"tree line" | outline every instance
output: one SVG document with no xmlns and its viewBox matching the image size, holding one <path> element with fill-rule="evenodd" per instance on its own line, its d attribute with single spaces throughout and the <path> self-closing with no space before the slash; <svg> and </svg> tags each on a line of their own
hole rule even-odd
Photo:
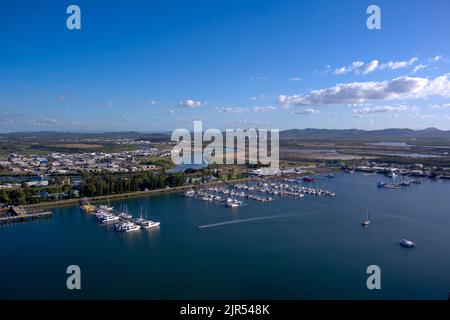
<svg viewBox="0 0 450 320">
<path fill-rule="evenodd" d="M 170 174 L 161 174 L 149 172 L 144 173 L 117 175 L 112 174 L 98 175 L 87 173 L 83 174 L 80 186 L 80 195 L 83 197 L 89 197 L 110 195 L 148 190 L 161 189 L 167 187 L 174 187 L 183 185 L 186 180 L 184 173 Z"/>
</svg>

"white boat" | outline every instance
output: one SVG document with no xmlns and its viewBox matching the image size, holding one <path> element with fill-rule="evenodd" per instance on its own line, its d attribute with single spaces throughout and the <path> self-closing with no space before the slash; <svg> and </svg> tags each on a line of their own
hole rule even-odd
<svg viewBox="0 0 450 320">
<path fill-rule="evenodd" d="M 370 223 L 369 215 L 369 211 L 367 209 L 367 215 L 366 220 L 363 221 L 362 224 L 363 227 L 367 227 Z"/>
<path fill-rule="evenodd" d="M 99 208 L 101 210 L 109 212 L 113 211 L 115 209 L 111 206 L 105 205 L 100 205 Z"/>
<path fill-rule="evenodd" d="M 229 198 L 228 198 L 225 204 L 225 206 L 230 208 L 234 208 L 238 207 L 242 205 L 242 202 L 235 199 Z"/>
<path fill-rule="evenodd" d="M 117 224 L 115 226 L 116 231 L 121 232 L 131 232 L 136 231 L 141 229 L 141 227 L 131 222 L 125 222 L 127 223 Z"/>
<path fill-rule="evenodd" d="M 126 220 L 130 220 L 134 217 L 131 214 L 123 212 L 124 213 L 121 213 L 120 212 L 119 217 Z"/>
<path fill-rule="evenodd" d="M 415 247 L 417 245 L 414 242 L 406 239 L 402 239 L 399 243 L 402 247 L 411 248 Z"/>
<path fill-rule="evenodd" d="M 118 221 L 120 218 L 117 216 L 113 214 L 109 214 L 109 213 L 104 215 L 99 218 L 103 223 L 107 223 L 115 221 Z"/>
<path fill-rule="evenodd" d="M 392 178 L 396 178 L 397 176 L 397 175 L 394 171 L 390 171 L 392 172 L 389 172 L 388 177 Z"/>
<path fill-rule="evenodd" d="M 195 191 L 191 189 L 191 190 L 186 191 L 184 194 L 186 197 L 194 197 L 195 195 Z"/>
<path fill-rule="evenodd" d="M 108 196 L 107 203 L 106 205 L 100 205 L 99 208 L 100 210 L 108 212 L 111 212 L 115 209 L 111 206 L 110 205 L 109 198 Z"/>
<path fill-rule="evenodd" d="M 160 226 L 160 222 L 155 221 L 147 220 L 147 210 L 145 213 L 145 219 L 143 216 L 142 211 L 142 207 L 141 210 L 141 214 L 139 218 L 134 221 L 134 223 L 138 225 L 142 228 L 144 229 L 155 228 Z"/>
<path fill-rule="evenodd" d="M 154 228 L 155 228 L 160 226 L 160 222 L 153 221 L 149 221 L 145 220 L 145 221 L 139 223 L 140 226 L 145 229 Z"/>
</svg>

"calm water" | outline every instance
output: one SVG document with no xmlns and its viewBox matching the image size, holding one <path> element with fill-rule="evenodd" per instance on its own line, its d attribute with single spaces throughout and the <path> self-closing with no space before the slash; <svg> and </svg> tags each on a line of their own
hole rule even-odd
<svg viewBox="0 0 450 320">
<path fill-rule="evenodd" d="M 404 142 L 377 142 L 375 143 L 367 143 L 367 145 L 380 146 L 397 147 L 410 147 L 415 145 L 408 144 Z"/>
<path fill-rule="evenodd" d="M 78 206 L 56 209 L 53 218 L 21 224 L 0 227 L 0 242 L 2 246 L 0 269 L 0 298 L 136 298 L 155 299 L 200 298 L 213 299 L 217 298 L 360 299 L 405 299 L 428 298 L 446 299 L 450 290 L 450 181 L 429 181 L 400 190 L 378 189 L 376 183 L 382 176 L 346 175 L 320 180 L 319 184 L 338 193 L 335 198 L 316 198 L 307 196 L 303 199 L 280 198 L 270 203 L 260 203 L 249 201 L 247 206 L 232 210 L 219 205 L 173 195 L 135 199 L 113 203 L 116 207 L 126 203 L 131 211 L 138 212 L 141 206 L 150 211 L 153 218 L 161 221 L 161 229 L 127 234 L 116 234 L 112 228 L 98 226 L 94 217 L 81 213 Z M 82 272 L 82 291 L 67 291 L 65 268 L 72 264 L 80 265 Z M 277 215 L 298 214 L 294 216 L 277 219 L 256 221 L 198 230 L 199 225 L 239 219 Z M 381 291 L 366 290 L 366 267 L 372 264 L 380 265 L 382 272 Z M 403 238 L 414 240 L 419 247 L 411 250 L 401 248 L 397 242 Z M 372 223 L 368 229 L 363 229 L 360 224 L 364 218 L 366 207 L 370 208 Z"/>
</svg>

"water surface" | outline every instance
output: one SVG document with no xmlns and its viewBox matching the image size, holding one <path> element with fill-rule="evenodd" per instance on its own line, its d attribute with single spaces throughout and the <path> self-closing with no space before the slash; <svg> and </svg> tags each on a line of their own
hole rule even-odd
<svg viewBox="0 0 450 320">
<path fill-rule="evenodd" d="M 342 174 L 333 179 L 322 178 L 317 185 L 337 192 L 334 198 L 307 197 L 303 199 L 279 198 L 269 204 L 248 201 L 248 205 L 232 210 L 220 205 L 182 197 L 175 194 L 113 202 L 116 207 L 126 204 L 131 211 L 138 214 L 141 207 L 149 211 L 152 218 L 161 221 L 161 229 L 141 231 L 131 234 L 118 234 L 110 227 L 100 227 L 93 216 L 83 214 L 77 206 L 55 209 L 53 217 L 48 219 L 0 227 L 0 241 L 2 248 L 0 271 L 0 298 L 48 298 L 67 299 L 80 298 L 197 299 L 238 298 L 257 299 L 263 298 L 284 299 L 446 299 L 450 290 L 450 216 L 449 205 L 450 181 L 426 180 L 423 184 L 397 190 L 376 188 L 376 182 L 384 178 L 378 175 Z M 66 267 L 72 264 L 80 265 L 82 272 L 82 291 L 70 291 L 66 289 Z M 373 264 L 379 265 L 382 272 L 382 291 L 369 291 L 366 287 L 366 267 Z M 410 250 L 402 248 L 397 244 L 403 237 L 417 242 L 417 248 Z M 238 219 L 249 221 L 200 229 L 198 227 Z M 360 226 L 369 207 L 372 222 L 367 230 Z M 275 215 L 284 216 L 277 219 L 251 219 Z"/>
</svg>

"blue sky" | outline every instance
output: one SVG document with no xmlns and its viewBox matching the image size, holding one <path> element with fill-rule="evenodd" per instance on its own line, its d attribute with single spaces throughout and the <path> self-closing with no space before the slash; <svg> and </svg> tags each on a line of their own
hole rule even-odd
<svg viewBox="0 0 450 320">
<path fill-rule="evenodd" d="M 291 128 L 354 128 L 375 129 L 393 127 L 425 128 L 431 126 L 450 130 L 450 2 L 445 0 L 423 1 L 296 1 L 237 0 L 181 1 L 18 1 L 2 2 L 0 9 L 0 132 L 44 130 L 89 131 L 112 131 L 127 130 L 148 131 L 171 130 L 182 127 L 192 128 L 192 120 L 201 119 L 207 128 L 257 127 L 286 129 Z M 382 30 L 369 30 L 366 26 L 366 7 L 376 3 L 381 9 Z M 66 26 L 66 7 L 76 3 L 81 9 L 81 30 L 68 30 Z"/>
</svg>

